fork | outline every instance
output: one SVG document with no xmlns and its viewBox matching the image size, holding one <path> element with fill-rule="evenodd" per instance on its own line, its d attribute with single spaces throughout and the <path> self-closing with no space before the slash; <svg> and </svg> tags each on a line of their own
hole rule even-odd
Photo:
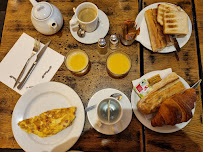
<svg viewBox="0 0 203 152">
<path fill-rule="evenodd" d="M 13 88 L 15 88 L 15 87 L 18 83 L 24 73 L 27 66 L 31 59 L 40 49 L 40 40 L 39 39 L 35 39 L 34 45 L 31 56 L 29 57 L 24 66 L 22 70 L 15 83 Z"/>
</svg>

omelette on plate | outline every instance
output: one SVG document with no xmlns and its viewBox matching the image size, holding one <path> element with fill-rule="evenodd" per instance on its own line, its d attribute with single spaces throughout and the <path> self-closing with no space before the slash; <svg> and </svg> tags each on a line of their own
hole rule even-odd
<svg viewBox="0 0 203 152">
<path fill-rule="evenodd" d="M 75 115 L 76 107 L 68 107 L 70 108 L 65 108 L 55 109 L 42 113 L 38 116 L 36 116 L 33 118 L 26 119 L 19 122 L 18 124 L 21 128 L 23 130 L 27 132 L 28 133 L 32 133 L 37 135 L 40 137 L 46 137 L 54 135 L 66 128 L 72 124 L 76 116 Z"/>
</svg>

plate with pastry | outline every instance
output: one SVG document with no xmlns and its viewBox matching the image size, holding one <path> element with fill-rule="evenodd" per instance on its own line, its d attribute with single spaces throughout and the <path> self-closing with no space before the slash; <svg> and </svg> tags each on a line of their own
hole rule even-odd
<svg viewBox="0 0 203 152">
<path fill-rule="evenodd" d="M 136 40 L 140 42 L 143 46 L 150 50 L 154 52 L 163 53 L 169 53 L 175 51 L 174 43 L 173 39 L 176 38 L 181 49 L 188 41 L 191 35 L 192 31 L 192 24 L 190 19 L 186 12 L 180 7 L 170 3 L 160 2 L 162 3 L 155 3 L 148 6 L 143 9 L 137 16 L 135 21 L 138 28 L 140 27 L 140 33 L 136 38 Z"/>
<path fill-rule="evenodd" d="M 131 95 L 131 102 L 134 113 L 140 122 L 146 127 L 154 131 L 161 133 L 170 133 L 175 132 L 185 127 L 190 121 L 193 116 L 195 110 L 196 94 L 195 89 L 191 88 L 185 80 L 179 76 L 174 72 L 170 69 L 164 69 L 166 70 L 155 71 L 148 73 L 138 79 L 133 81 L 133 89 Z"/>
<path fill-rule="evenodd" d="M 84 108 L 81 100 L 75 91 L 66 85 L 61 83 L 55 82 L 45 82 L 37 85 L 29 90 L 23 95 L 21 97 L 16 104 L 12 116 L 12 130 L 15 138 L 17 142 L 23 150 L 31 152 L 40 152 L 44 151 L 49 152 L 66 151 L 72 147 L 76 142 L 80 136 L 84 126 L 85 116 L 84 112 Z"/>
</svg>

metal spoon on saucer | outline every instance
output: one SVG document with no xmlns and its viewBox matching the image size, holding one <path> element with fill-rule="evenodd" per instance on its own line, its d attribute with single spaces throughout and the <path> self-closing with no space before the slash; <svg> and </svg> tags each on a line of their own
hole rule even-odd
<svg viewBox="0 0 203 152">
<path fill-rule="evenodd" d="M 122 96 L 120 93 L 115 93 L 110 96 L 111 97 L 116 98 L 119 102 L 121 100 Z M 86 113 L 87 112 L 94 109 L 95 107 L 96 109 L 97 104 L 90 106 L 86 108 L 85 109 Z"/>
<path fill-rule="evenodd" d="M 120 93 L 115 93 L 110 96 L 111 97 L 116 98 L 119 102 L 121 100 L 122 96 Z"/>
<path fill-rule="evenodd" d="M 82 38 L 85 37 L 85 30 L 81 29 L 80 26 L 80 24 L 77 32 L 77 35 Z"/>
</svg>

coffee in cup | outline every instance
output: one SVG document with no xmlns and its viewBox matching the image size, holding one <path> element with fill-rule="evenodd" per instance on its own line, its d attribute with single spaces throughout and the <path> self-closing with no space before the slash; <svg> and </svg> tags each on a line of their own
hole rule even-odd
<svg viewBox="0 0 203 152">
<path fill-rule="evenodd" d="M 78 15 L 78 19 L 83 22 L 90 22 L 94 20 L 97 16 L 97 10 L 96 10 L 93 8 L 85 8 L 81 10 Z"/>
<path fill-rule="evenodd" d="M 81 3 L 76 9 L 74 8 L 75 15 L 73 17 L 70 21 L 71 22 L 69 22 L 71 26 L 73 26 L 79 24 L 81 29 L 85 30 L 87 32 L 92 32 L 97 28 L 99 19 L 98 14 L 98 9 L 96 5 L 90 2 L 83 2 L 85 3 Z"/>
</svg>

